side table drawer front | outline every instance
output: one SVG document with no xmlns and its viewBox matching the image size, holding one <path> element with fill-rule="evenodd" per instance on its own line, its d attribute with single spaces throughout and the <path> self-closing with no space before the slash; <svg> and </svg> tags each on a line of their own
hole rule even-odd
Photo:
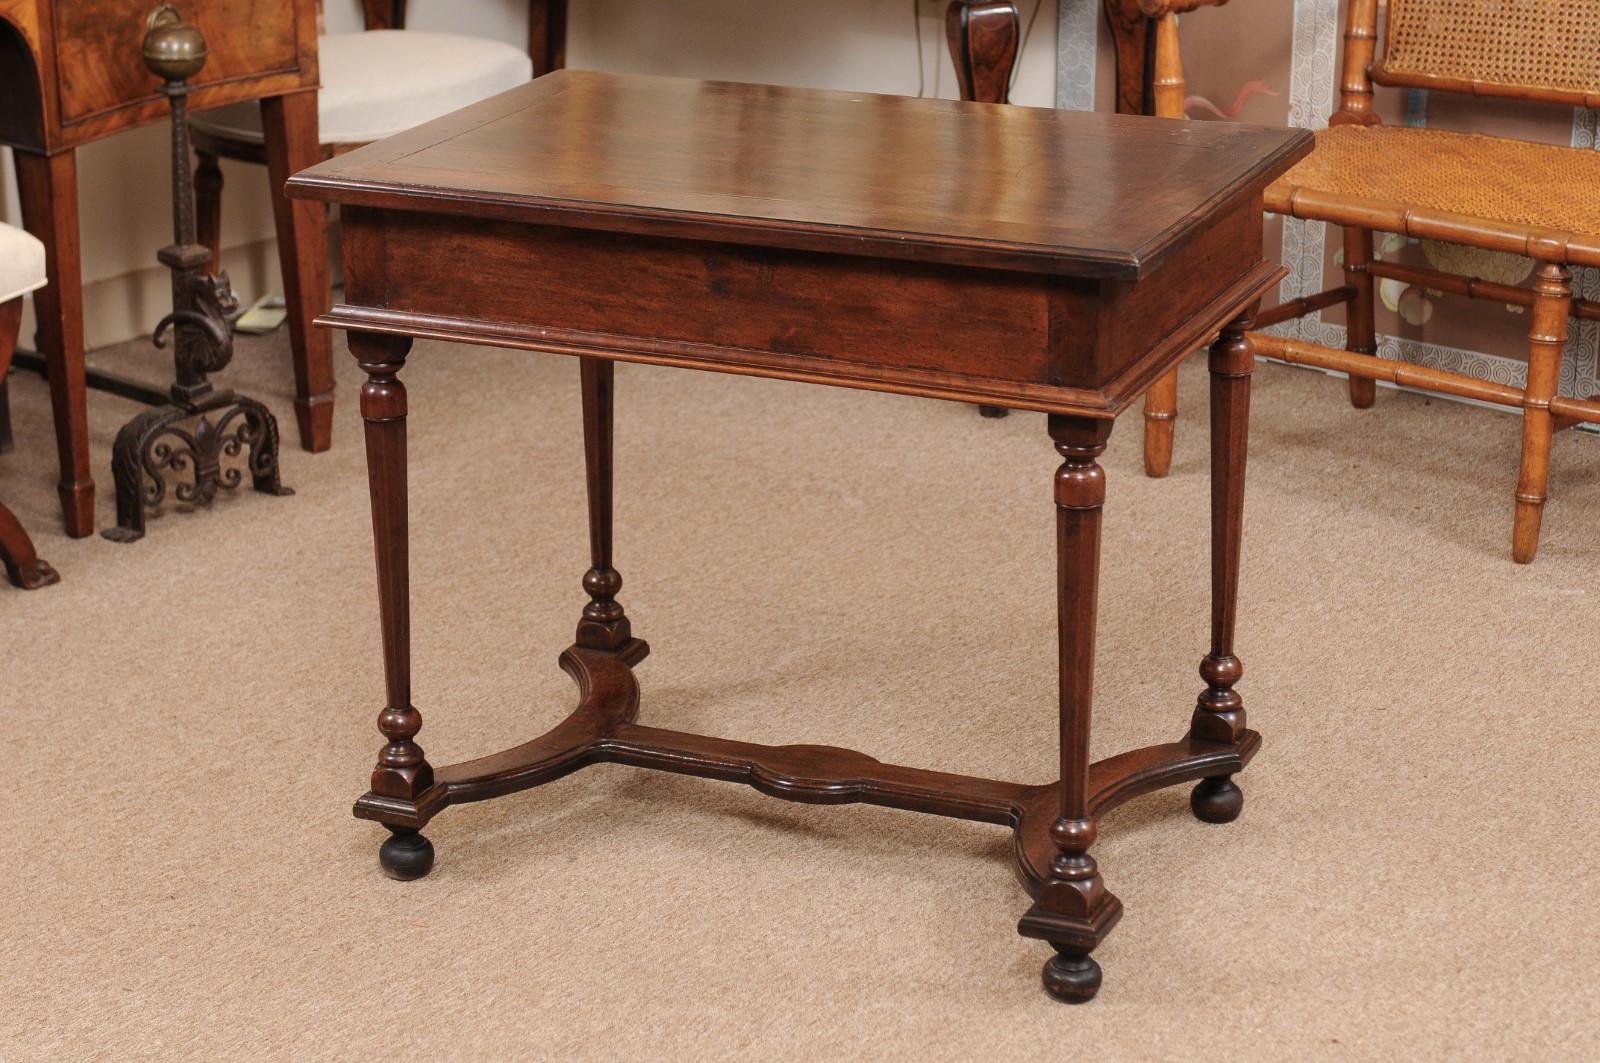
<svg viewBox="0 0 1600 1063">
<path fill-rule="evenodd" d="M 724 244 L 686 242 L 606 232 L 393 214 L 383 218 L 388 280 L 381 304 L 390 310 L 449 318 L 470 304 L 477 319 L 588 335 L 603 345 L 605 336 L 639 340 L 639 349 L 672 355 L 676 345 L 694 346 L 694 356 L 728 363 L 783 368 L 795 361 L 827 360 L 931 374 L 1048 383 L 1050 280 L 1038 276 Z M 471 299 L 462 301 L 463 286 L 471 287 Z"/>
<path fill-rule="evenodd" d="M 140 56 L 146 18 L 158 0 L 100 0 L 54 4 L 54 25 L 58 56 L 60 114 L 67 125 L 110 111 L 159 99 L 159 82 L 145 67 Z M 300 67 L 298 11 L 305 5 L 298 2 L 262 3 L 257 0 L 193 0 L 180 6 L 185 18 L 205 35 L 210 57 L 194 84 L 202 86 L 241 77 L 295 71 Z"/>
</svg>

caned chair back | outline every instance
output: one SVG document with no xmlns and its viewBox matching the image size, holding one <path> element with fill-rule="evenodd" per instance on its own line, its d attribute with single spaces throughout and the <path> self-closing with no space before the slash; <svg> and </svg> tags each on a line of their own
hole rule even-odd
<svg viewBox="0 0 1600 1063">
<path fill-rule="evenodd" d="M 1372 68 L 1372 81 L 1382 84 L 1567 103 L 1591 107 L 1600 106 L 1600 0 L 1389 0 L 1384 59 Z M 1351 19 L 1366 5 L 1352 3 Z"/>
</svg>

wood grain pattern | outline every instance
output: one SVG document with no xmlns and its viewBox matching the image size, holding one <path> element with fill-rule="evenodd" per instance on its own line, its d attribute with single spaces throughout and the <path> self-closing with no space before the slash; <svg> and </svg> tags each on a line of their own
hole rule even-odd
<svg viewBox="0 0 1600 1063">
<path fill-rule="evenodd" d="M 932 260 L 1081 276 L 1140 277 L 1189 232 L 1191 219 L 1284 169 L 1310 150 L 1310 133 L 1210 123 L 1178 126 L 1131 117 L 1033 108 L 978 108 L 947 101 L 563 70 L 388 140 L 323 163 L 293 179 L 293 194 L 360 205 L 396 207 L 425 200 L 429 213 L 502 216 L 547 224 L 732 240 L 781 247 Z"/>
</svg>

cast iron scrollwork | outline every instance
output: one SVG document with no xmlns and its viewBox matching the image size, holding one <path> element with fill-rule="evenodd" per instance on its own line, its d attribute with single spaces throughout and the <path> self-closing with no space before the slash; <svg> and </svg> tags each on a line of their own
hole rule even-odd
<svg viewBox="0 0 1600 1063">
<path fill-rule="evenodd" d="M 143 51 L 147 67 L 166 80 L 163 90 L 172 108 L 174 243 L 158 251 L 158 259 L 173 272 L 174 309 L 155 328 L 153 343 L 164 349 L 169 331 L 173 335 L 175 376 L 169 403 L 140 414 L 122 428 L 114 445 L 113 464 L 119 523 L 103 534 L 114 542 L 134 542 L 145 534 L 145 509 L 161 504 L 170 493 L 182 505 L 210 505 L 220 492 L 234 491 L 245 478 L 237 460 L 247 453 L 244 464 L 255 490 L 275 495 L 292 495 L 279 478 L 279 436 L 275 417 L 260 401 L 215 388 L 207 376 L 230 364 L 234 345 L 228 321 L 239 305 L 225 272 L 212 276 L 210 250 L 196 242 L 193 191 L 188 165 L 187 81 L 204 66 L 207 45 L 197 30 L 184 24 L 175 8 L 165 4 L 150 15 Z"/>
</svg>

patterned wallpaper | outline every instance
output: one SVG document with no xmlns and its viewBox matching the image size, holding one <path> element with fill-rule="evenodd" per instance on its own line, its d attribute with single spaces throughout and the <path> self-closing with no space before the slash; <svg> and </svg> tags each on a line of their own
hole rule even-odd
<svg viewBox="0 0 1600 1063">
<path fill-rule="evenodd" d="M 1344 11 L 1341 0 L 1234 0 L 1226 6 L 1185 15 L 1181 28 L 1190 118 L 1323 128 L 1336 106 Z M 1382 281 L 1378 316 L 1379 354 L 1520 386 L 1525 379 L 1526 310 L 1443 295 L 1393 281 Z M 1460 95 L 1379 88 L 1376 105 L 1386 123 L 1475 131 L 1600 151 L 1600 122 L 1595 111 L 1512 101 L 1475 100 Z M 1110 70 L 1113 62 L 1099 19 L 1100 0 L 1060 0 L 1058 106 L 1111 108 Z M 1285 219 L 1269 222 L 1269 235 L 1290 271 L 1280 293 L 1284 299 L 1311 294 L 1338 284 L 1342 242 L 1337 231 L 1321 223 Z M 1532 261 L 1516 256 L 1481 252 L 1389 234 L 1375 241 L 1381 258 L 1524 285 L 1532 275 Z M 1562 393 L 1581 397 L 1600 396 L 1600 321 L 1573 322 L 1561 380 Z M 1333 346 L 1344 345 L 1343 310 L 1335 309 L 1280 326 L 1279 331 Z M 1575 289 L 1586 298 L 1600 298 L 1600 270 L 1576 270 Z M 1094 54 L 1087 43 L 1099 37 Z"/>
</svg>

